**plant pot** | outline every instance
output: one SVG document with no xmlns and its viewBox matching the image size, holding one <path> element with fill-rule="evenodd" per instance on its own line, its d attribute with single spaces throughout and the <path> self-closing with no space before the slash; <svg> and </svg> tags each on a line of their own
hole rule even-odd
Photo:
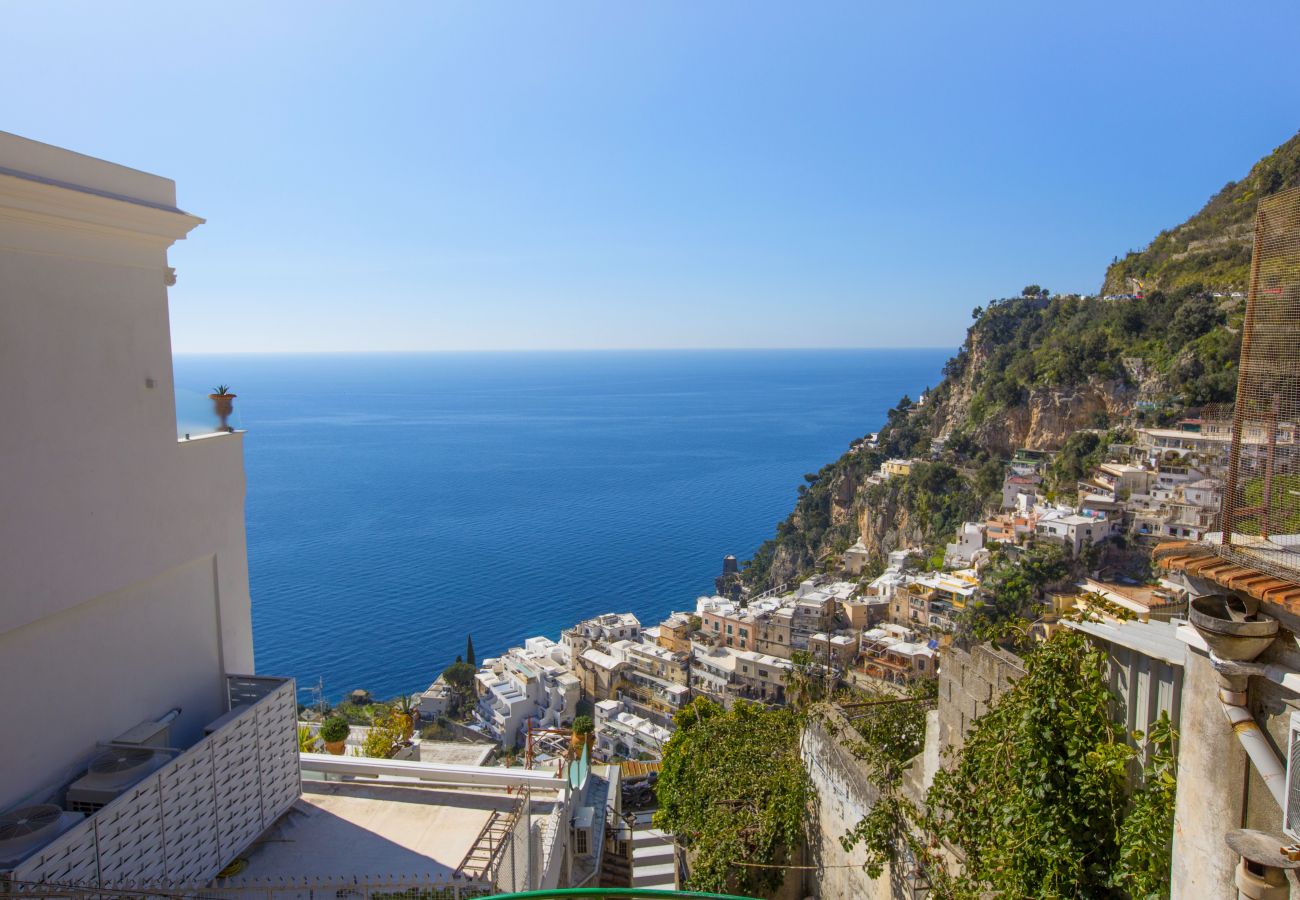
<svg viewBox="0 0 1300 900">
<path fill-rule="evenodd" d="M 326 750 L 329 754 L 338 755 L 344 755 L 346 746 L 346 740 L 339 740 L 341 741 L 325 742 L 324 745 Z"/>
<path fill-rule="evenodd" d="M 227 424 L 227 420 L 233 411 L 233 401 L 237 395 L 231 394 L 214 394 L 207 395 L 213 401 L 215 414 L 220 418 L 221 423 L 220 430 L 229 432 L 233 430 Z"/>
</svg>

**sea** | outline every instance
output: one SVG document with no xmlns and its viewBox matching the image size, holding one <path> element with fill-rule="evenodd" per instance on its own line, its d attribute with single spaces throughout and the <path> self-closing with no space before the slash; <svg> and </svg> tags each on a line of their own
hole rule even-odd
<svg viewBox="0 0 1300 900">
<path fill-rule="evenodd" d="M 360 687 L 379 699 L 423 689 L 472 642 L 480 661 L 538 634 L 558 640 L 561 630 L 598 613 L 632 611 L 648 626 L 710 592 L 727 553 L 746 560 L 791 510 L 804 475 L 839 457 L 855 439 L 878 429 L 903 394 L 915 397 L 937 381 L 950 349 L 864 350 L 572 352 L 176 356 L 174 367 L 180 428 L 202 430 L 212 388 L 226 383 L 237 396 L 232 424 L 245 430 L 246 513 L 255 656 L 259 673 L 295 676 L 304 703 L 316 688 L 331 702 Z"/>
</svg>

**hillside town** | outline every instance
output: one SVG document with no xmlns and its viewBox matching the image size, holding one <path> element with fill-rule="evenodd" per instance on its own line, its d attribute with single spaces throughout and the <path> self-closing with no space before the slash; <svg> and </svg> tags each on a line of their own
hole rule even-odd
<svg viewBox="0 0 1300 900">
<path fill-rule="evenodd" d="M 733 584 L 727 595 L 699 596 L 694 605 L 647 626 L 630 612 L 608 612 L 577 623 L 554 640 L 540 635 L 480 663 L 474 677 L 474 703 L 465 710 L 468 726 L 508 751 L 519 751 L 550 730 L 569 728 L 584 713 L 593 719 L 595 757 L 608 761 L 660 759 L 677 713 L 698 696 L 728 707 L 740 700 L 780 707 L 789 701 L 791 678 L 815 677 L 826 691 L 893 690 L 920 680 L 937 680 L 961 623 L 991 590 L 984 578 L 996 553 L 1012 560 L 1032 547 L 1060 548 L 1069 576 L 1042 590 L 1043 614 L 1031 627 L 1038 641 L 1065 627 L 1106 636 L 1111 643 L 1136 643 L 1186 617 L 1188 590 L 1171 579 L 1156 577 L 1143 582 L 1103 567 L 1089 569 L 1084 559 L 1109 543 L 1149 549 L 1169 539 L 1202 540 L 1216 530 L 1232 423 L 1191 417 L 1166 428 L 1138 427 L 1107 447 L 1106 458 L 1073 485 L 1074 492 L 1049 497 L 1043 485 L 1052 452 L 1024 449 L 1006 463 L 999 511 L 982 520 L 965 522 L 944 549 L 941 567 L 927 564 L 924 548 L 896 548 L 877 569 L 860 539 L 820 574 L 793 585 L 751 596 L 727 579 L 738 571 L 735 557 L 727 557 L 718 585 Z M 453 693 L 442 678 L 413 699 L 425 721 L 448 715 Z M 872 478 L 876 483 L 907 476 L 916 460 L 889 458 Z M 1285 422 L 1278 429 L 1277 442 L 1294 443 L 1294 427 Z M 1262 446 L 1263 434 L 1251 434 L 1253 448 Z"/>
<path fill-rule="evenodd" d="M 975 897 L 1300 898 L 1300 135 L 1214 196 L 1201 214 L 1112 264 L 1097 295 L 1053 294 L 1037 284 L 975 308 L 965 341 L 932 389 L 897 404 L 840 458 L 804 475 L 793 510 L 744 562 L 729 554 L 705 594 L 670 599 L 644 620 L 602 582 L 585 619 L 479 655 L 473 629 L 429 598 L 429 608 L 466 640 L 456 659 L 417 660 L 420 690 L 380 699 L 360 684 L 338 697 L 255 654 L 244 438 L 230 384 L 213 387 L 200 429 L 179 420 L 169 327 L 172 247 L 206 223 L 180 207 L 173 180 L 0 131 L 0 331 L 5 397 L 0 678 L 10 689 L 10 723 L 0 747 L 0 896 L 6 900 L 488 900 L 692 896 L 716 900 L 968 900 Z M 323 614 L 302 623 L 297 643 L 352 637 Z M 414 505 L 395 493 L 383 509 Z"/>
</svg>

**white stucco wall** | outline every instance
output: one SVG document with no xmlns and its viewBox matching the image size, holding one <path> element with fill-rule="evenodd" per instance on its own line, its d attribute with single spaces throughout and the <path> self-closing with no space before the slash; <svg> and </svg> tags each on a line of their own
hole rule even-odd
<svg viewBox="0 0 1300 900">
<path fill-rule="evenodd" d="M 222 710 L 220 678 L 226 672 L 253 672 L 243 508 L 245 486 L 239 433 L 177 443 L 166 280 L 167 247 L 202 221 L 174 208 L 174 184 L 164 179 L 0 133 L 0 473 L 0 680 L 8 689 L 7 739 L 0 743 L 0 810 L 22 798 L 93 748 L 140 721 L 183 706 L 172 734 L 190 740 Z"/>
</svg>

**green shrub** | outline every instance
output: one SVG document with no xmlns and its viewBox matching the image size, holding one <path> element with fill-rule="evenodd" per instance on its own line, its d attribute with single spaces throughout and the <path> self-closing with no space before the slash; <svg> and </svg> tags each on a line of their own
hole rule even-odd
<svg viewBox="0 0 1300 900">
<path fill-rule="evenodd" d="M 351 728 L 346 720 L 337 716 L 328 719 L 323 723 L 319 732 L 320 739 L 328 743 L 334 743 L 345 740 L 350 733 Z"/>
</svg>

